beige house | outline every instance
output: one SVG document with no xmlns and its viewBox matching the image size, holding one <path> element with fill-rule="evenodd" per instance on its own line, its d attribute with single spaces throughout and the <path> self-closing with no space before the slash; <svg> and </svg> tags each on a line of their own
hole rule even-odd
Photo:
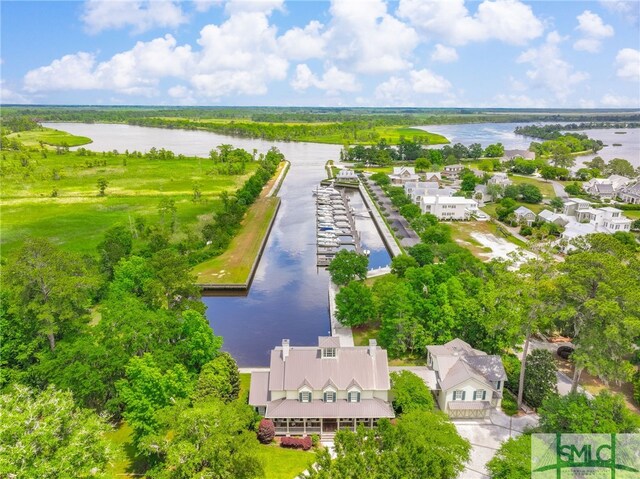
<svg viewBox="0 0 640 479">
<path fill-rule="evenodd" d="M 355 429 L 358 425 L 375 426 L 380 418 L 393 418 L 394 414 L 389 398 L 390 383 L 386 351 L 377 346 L 375 340 L 371 340 L 368 347 L 343 347 L 337 337 L 319 337 L 318 346 L 291 347 L 288 340 L 283 340 L 282 346 L 274 348 L 271 353 L 269 370 L 252 372 L 251 379 L 249 402 L 261 415 L 273 421 L 278 436 L 319 434 L 324 438 L 331 438 L 339 428 Z"/>
<path fill-rule="evenodd" d="M 459 339 L 455 339 L 443 345 L 427 346 L 427 366 L 435 372 L 435 388 L 431 387 L 441 410 L 453 418 L 480 418 L 487 417 L 493 408 L 500 408 L 506 374 L 499 355 L 489 355 L 473 348 L 467 343 Z"/>
<path fill-rule="evenodd" d="M 415 167 L 393 167 L 393 173 L 389 175 L 390 180 L 393 185 L 401 186 L 408 182 L 416 182 L 420 180 L 420 176 L 415 172 Z"/>
<path fill-rule="evenodd" d="M 536 219 L 536 215 L 533 211 L 523 206 L 519 206 L 514 212 L 515 217 L 518 224 L 525 224 L 530 227 Z"/>
</svg>

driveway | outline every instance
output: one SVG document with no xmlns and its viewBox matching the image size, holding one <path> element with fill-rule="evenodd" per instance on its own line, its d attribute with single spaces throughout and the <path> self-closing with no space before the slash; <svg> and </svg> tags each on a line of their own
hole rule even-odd
<svg viewBox="0 0 640 479">
<path fill-rule="evenodd" d="M 369 185 L 378 198 L 377 201 L 380 206 L 384 206 L 390 215 L 387 219 L 392 228 L 394 228 L 397 234 L 401 236 L 400 242 L 402 246 L 409 247 L 414 246 L 420 242 L 420 238 L 413 230 L 406 219 L 401 215 L 381 188 L 374 181 L 369 181 Z"/>
<path fill-rule="evenodd" d="M 503 442 L 510 438 L 519 436 L 526 428 L 535 427 L 538 423 L 538 416 L 534 414 L 517 417 L 510 417 L 498 410 L 494 410 L 491 414 L 490 418 L 482 420 L 456 420 L 452 421 L 461 436 L 469 440 L 472 446 L 471 457 L 465 469 L 457 479 L 490 479 L 486 469 L 486 464 L 495 454 Z"/>
</svg>

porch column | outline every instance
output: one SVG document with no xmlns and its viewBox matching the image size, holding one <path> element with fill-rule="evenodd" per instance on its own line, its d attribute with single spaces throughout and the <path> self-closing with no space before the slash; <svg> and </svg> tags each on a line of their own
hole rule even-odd
<svg viewBox="0 0 640 479">
<path fill-rule="evenodd" d="M 369 418 L 369 427 L 372 428 L 373 428 L 373 418 Z"/>
<path fill-rule="evenodd" d="M 306 426 L 307 418 L 303 418 L 303 437 L 307 435 L 306 432 Z"/>
<path fill-rule="evenodd" d="M 321 416 L 320 421 L 320 436 L 322 436 L 323 432 L 323 419 Z"/>
<path fill-rule="evenodd" d="M 352 420 L 353 428 L 354 433 L 356 430 L 356 419 L 355 416 Z"/>
<path fill-rule="evenodd" d="M 286 435 L 289 436 L 289 418 L 286 418 Z"/>
</svg>

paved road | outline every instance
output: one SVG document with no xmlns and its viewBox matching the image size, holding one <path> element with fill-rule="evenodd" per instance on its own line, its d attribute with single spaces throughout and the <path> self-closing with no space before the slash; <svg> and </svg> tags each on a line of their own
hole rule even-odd
<svg viewBox="0 0 640 479">
<path fill-rule="evenodd" d="M 387 220 L 392 227 L 393 228 L 398 228 L 395 230 L 397 235 L 402 236 L 400 242 L 402 246 L 409 247 L 414 246 L 420 242 L 420 238 L 413 230 L 407 221 L 398 211 L 384 192 L 378 185 L 371 181 L 369 183 L 372 190 L 377 196 L 378 205 L 385 207 L 390 214 Z"/>
<path fill-rule="evenodd" d="M 551 181 L 552 184 L 556 195 L 557 196 L 564 199 L 568 198 L 569 196 L 564 189 L 563 185 L 555 181 Z"/>
</svg>

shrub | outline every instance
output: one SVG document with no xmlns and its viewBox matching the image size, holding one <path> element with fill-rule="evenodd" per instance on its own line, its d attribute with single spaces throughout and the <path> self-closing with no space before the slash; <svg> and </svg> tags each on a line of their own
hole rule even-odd
<svg viewBox="0 0 640 479">
<path fill-rule="evenodd" d="M 316 434 L 312 434 L 311 437 L 312 445 L 315 449 L 316 448 L 320 445 L 320 436 Z"/>
<path fill-rule="evenodd" d="M 307 436 L 302 438 L 292 437 L 283 437 L 280 443 L 281 447 L 297 449 L 310 450 L 313 444 L 311 436 Z"/>
<path fill-rule="evenodd" d="M 509 416 L 515 416 L 518 412 L 517 402 L 511 394 L 505 393 L 502 400 L 501 406 L 504 413 Z"/>
<path fill-rule="evenodd" d="M 634 375 L 633 384 L 633 396 L 636 403 L 636 404 L 640 405 L 640 371 L 639 371 Z"/>
<path fill-rule="evenodd" d="M 263 444 L 269 444 L 274 439 L 275 435 L 275 429 L 274 425 L 272 421 L 268 419 L 262 419 L 260 422 L 257 433 L 257 437 L 259 441 Z"/>
<path fill-rule="evenodd" d="M 557 382 L 556 367 L 551 352 L 543 349 L 535 349 L 527 359 L 527 364 L 524 382 L 524 398 L 528 405 L 535 408 L 540 407 L 547 396 L 557 392 L 556 386 Z"/>
<path fill-rule="evenodd" d="M 507 380 L 505 384 L 506 388 L 515 394 L 519 393 L 518 392 L 518 386 L 521 363 L 519 359 L 515 355 L 511 354 L 508 354 L 501 357 L 505 371 L 507 375 Z"/>
</svg>

